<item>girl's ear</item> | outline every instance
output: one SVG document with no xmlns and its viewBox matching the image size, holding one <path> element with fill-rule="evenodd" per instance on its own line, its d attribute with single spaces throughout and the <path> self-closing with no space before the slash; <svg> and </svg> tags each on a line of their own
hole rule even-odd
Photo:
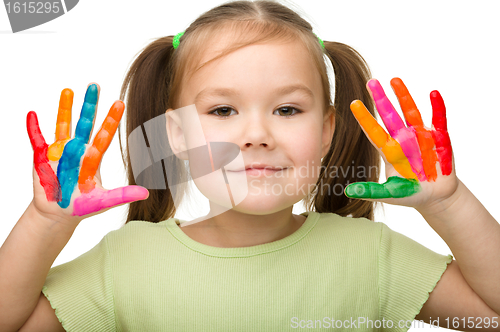
<svg viewBox="0 0 500 332">
<path fill-rule="evenodd" d="M 324 118 L 322 136 L 322 150 L 321 154 L 322 158 L 328 153 L 332 140 L 335 129 L 335 110 L 333 105 L 330 105 L 329 109 L 327 113 Z"/>
<path fill-rule="evenodd" d="M 174 110 L 170 108 L 165 111 L 166 121 L 166 127 L 168 142 L 170 146 L 172 151 L 179 159 L 184 160 L 188 160 L 187 146 L 184 134 L 182 127 L 182 122 L 178 115 L 173 111 Z"/>
</svg>

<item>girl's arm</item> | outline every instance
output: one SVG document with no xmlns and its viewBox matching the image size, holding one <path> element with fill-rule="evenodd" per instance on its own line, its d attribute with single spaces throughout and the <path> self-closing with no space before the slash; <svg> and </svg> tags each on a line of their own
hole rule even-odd
<svg viewBox="0 0 500 332">
<path fill-rule="evenodd" d="M 32 331 L 61 330 L 62 327 L 50 305 L 41 292 L 51 266 L 71 237 L 78 224 L 84 219 L 125 203 L 148 198 L 148 190 L 138 186 L 128 186 L 111 190 L 107 190 L 102 187 L 99 169 L 101 160 L 115 133 L 124 111 L 125 105 L 120 100 L 114 103 L 92 143 L 88 144 L 92 133 L 99 95 L 99 85 L 89 84 L 73 140 L 71 137 L 71 111 L 73 100 L 73 92 L 69 89 L 64 89 L 61 94 L 56 127 L 56 141 L 48 147 L 40 130 L 35 111 L 27 114 L 27 128 L 34 154 L 34 164 L 33 179 L 34 196 L 33 200 L 0 249 L 0 331 L 16 331 L 28 321 L 26 329 Z"/>
<path fill-rule="evenodd" d="M 451 142 L 447 129 L 446 109 L 442 98 L 438 91 L 432 91 L 430 95 L 433 112 L 432 129 L 426 128 L 417 107 L 402 80 L 398 78 L 392 78 L 391 85 L 398 99 L 405 118 L 405 124 L 387 97 L 380 83 L 373 79 L 368 82 L 367 86 L 375 102 L 378 111 L 389 133 L 383 129 L 368 111 L 361 101 L 354 101 L 351 105 L 351 110 L 372 143 L 380 152 L 385 161 L 387 182 L 382 184 L 371 182 L 357 182 L 346 187 L 346 195 L 353 198 L 359 198 L 404 206 L 413 207 L 425 218 L 428 223 L 447 243 L 457 260 L 451 263 L 423 306 L 417 318 L 430 322 L 439 318 L 438 325 L 449 328 L 470 330 L 475 329 L 500 331 L 500 225 L 456 176 Z"/>
<path fill-rule="evenodd" d="M 450 265 L 424 305 L 418 317 L 426 321 L 431 317 L 444 319 L 448 317 L 465 317 L 465 328 L 469 318 L 476 323 L 480 320 L 476 317 L 489 317 L 496 316 L 498 330 L 500 330 L 500 269 L 500 225 L 460 180 L 457 189 L 453 195 L 447 200 L 438 202 L 421 210 L 417 209 L 430 225 L 443 239 L 447 243 L 455 257 L 457 261 Z"/>
<path fill-rule="evenodd" d="M 70 239 L 76 227 L 70 227 L 65 224 L 41 215 L 34 207 L 33 203 L 31 203 L 14 227 L 0 249 L 0 299 L 0 331 L 18 331 L 28 319 L 38 304 L 46 277 L 54 261 Z M 64 331 L 55 314 L 54 310 L 50 308 L 52 312 L 47 312 L 44 318 L 45 322 L 54 328 L 58 325 L 60 331 Z"/>
</svg>

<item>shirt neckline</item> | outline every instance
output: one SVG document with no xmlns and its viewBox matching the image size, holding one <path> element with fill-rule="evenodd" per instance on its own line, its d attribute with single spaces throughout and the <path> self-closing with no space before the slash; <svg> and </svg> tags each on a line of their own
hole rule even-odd
<svg viewBox="0 0 500 332">
<path fill-rule="evenodd" d="M 166 228 L 176 239 L 184 245 L 192 250 L 206 255 L 218 257 L 248 257 L 272 252 L 283 249 L 299 241 L 309 233 L 319 220 L 320 214 L 313 211 L 307 211 L 299 215 L 306 216 L 306 219 L 299 229 L 286 237 L 279 240 L 268 243 L 248 247 L 226 248 L 210 246 L 196 241 L 191 238 L 182 231 L 179 225 L 182 220 L 175 218 L 171 218 L 166 221 Z"/>
</svg>

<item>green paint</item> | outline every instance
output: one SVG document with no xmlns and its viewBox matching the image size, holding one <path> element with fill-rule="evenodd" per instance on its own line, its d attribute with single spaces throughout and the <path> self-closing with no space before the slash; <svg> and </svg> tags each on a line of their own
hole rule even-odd
<svg viewBox="0 0 500 332">
<path fill-rule="evenodd" d="M 407 197 L 417 193 L 421 190 L 418 180 L 401 178 L 401 177 L 392 176 L 385 183 L 381 184 L 373 182 L 360 182 L 351 184 L 346 187 L 345 194 L 351 198 L 369 198 L 374 199 Z"/>
</svg>

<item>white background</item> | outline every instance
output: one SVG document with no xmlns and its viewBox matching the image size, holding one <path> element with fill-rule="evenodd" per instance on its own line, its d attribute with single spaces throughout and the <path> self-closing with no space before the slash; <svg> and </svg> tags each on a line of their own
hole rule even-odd
<svg viewBox="0 0 500 332">
<path fill-rule="evenodd" d="M 398 105 L 389 84 L 390 79 L 397 76 L 403 79 L 419 107 L 426 126 L 431 126 L 430 90 L 438 89 L 441 93 L 447 106 L 449 131 L 453 146 L 458 176 L 495 217 L 500 216 L 500 206 L 498 202 L 497 168 L 500 163 L 497 132 L 500 108 L 496 97 L 500 88 L 499 43 L 500 22 L 497 17 L 499 6 L 497 1 L 468 2 L 448 1 L 421 1 L 412 3 L 396 1 L 341 1 L 295 0 L 294 5 L 313 25 L 315 33 L 324 40 L 341 42 L 351 45 L 363 55 L 371 67 L 373 77 L 379 79 L 394 104 Z M 95 134 L 113 102 L 119 98 L 119 90 L 126 71 L 137 53 L 155 38 L 183 31 L 198 16 L 223 1 L 112 1 L 82 0 L 73 10 L 55 20 L 23 32 L 12 34 L 5 10 L 0 9 L 0 96 L 2 157 L 1 170 L 3 187 L 0 205 L 3 215 L 0 225 L 0 244 L 4 241 L 32 199 L 32 150 L 26 130 L 26 115 L 31 109 L 37 112 L 42 132 L 48 144 L 52 144 L 60 92 L 66 87 L 74 90 L 73 127 L 78 118 L 87 84 L 96 81 L 101 87 Z M 54 263 L 58 265 L 75 258 L 95 246 L 106 233 L 123 226 L 126 209 L 121 207 L 83 221 Z M 384 210 L 377 211 L 377 219 L 440 254 L 452 253 L 447 245 L 415 210 L 410 208 L 386 205 Z M 127 184 L 116 136 L 103 159 L 101 170 L 104 186 L 109 189 Z M 184 220 L 192 218 L 184 212 L 175 216 Z M 294 206 L 294 213 L 304 212 L 302 205 Z M 199 202 L 205 204 L 202 197 Z"/>
</svg>

